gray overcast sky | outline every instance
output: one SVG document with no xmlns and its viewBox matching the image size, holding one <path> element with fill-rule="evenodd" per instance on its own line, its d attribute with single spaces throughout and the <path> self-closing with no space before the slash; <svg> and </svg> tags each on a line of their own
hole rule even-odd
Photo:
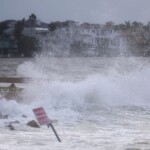
<svg viewBox="0 0 150 150">
<path fill-rule="evenodd" d="M 112 21 L 116 23 L 122 23 L 129 20 L 132 21 L 139 21 L 145 23 L 149 22 L 150 20 L 150 0 L 0 0 L 0 21 L 2 21 L 8 19 L 19 19 L 26 18 L 26 20 L 31 13 L 35 13 L 36 15 L 39 19 L 48 23 L 52 21 L 59 21 L 72 20 L 82 22 L 97 23 L 101 23 L 103 24 L 108 21 Z"/>
</svg>

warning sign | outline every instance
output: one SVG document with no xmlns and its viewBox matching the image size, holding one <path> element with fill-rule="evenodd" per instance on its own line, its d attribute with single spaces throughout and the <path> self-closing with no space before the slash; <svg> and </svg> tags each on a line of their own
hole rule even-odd
<svg viewBox="0 0 150 150">
<path fill-rule="evenodd" d="M 36 117 L 39 124 L 42 125 L 46 124 L 47 126 L 50 122 L 50 120 L 47 115 L 44 109 L 42 108 L 44 107 L 41 107 L 33 109 L 33 111 Z"/>
<path fill-rule="evenodd" d="M 59 142 L 61 142 L 61 141 L 53 125 L 52 126 L 52 122 L 48 117 L 44 109 L 42 108 L 44 107 L 41 107 L 33 109 L 33 111 L 37 119 L 39 124 L 42 125 L 46 124 L 47 126 L 52 128 L 53 131 Z"/>
</svg>

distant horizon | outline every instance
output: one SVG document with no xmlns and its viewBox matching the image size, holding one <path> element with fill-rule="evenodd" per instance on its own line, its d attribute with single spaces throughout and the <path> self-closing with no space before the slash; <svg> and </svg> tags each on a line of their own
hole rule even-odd
<svg viewBox="0 0 150 150">
<path fill-rule="evenodd" d="M 150 20 L 150 15 L 149 17 L 150 11 L 149 7 L 150 5 L 150 0 L 125 0 L 127 1 L 121 0 L 93 0 L 95 1 L 87 0 L 60 0 L 62 1 L 56 0 L 43 0 L 45 1 L 37 0 L 10 0 L 0 0 L 0 21 L 9 20 L 9 19 L 20 20 L 23 18 L 28 18 L 28 16 L 32 13 L 36 14 L 37 18 L 47 23 L 58 21 L 62 21 L 71 20 L 78 22 L 87 22 L 93 24 L 104 24 L 107 22 L 111 21 L 115 23 L 116 24 L 120 24 L 125 22 L 126 21 L 134 22 L 135 21 L 140 22 L 144 24 L 147 24 Z"/>
</svg>

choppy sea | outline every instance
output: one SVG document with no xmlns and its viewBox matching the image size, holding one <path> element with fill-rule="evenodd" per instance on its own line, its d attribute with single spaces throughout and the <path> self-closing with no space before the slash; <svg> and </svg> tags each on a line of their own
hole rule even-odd
<svg viewBox="0 0 150 150">
<path fill-rule="evenodd" d="M 0 113 L 4 115 L 8 115 L 8 119 L 0 119 L 0 150 L 61 150 L 143 150 L 150 150 L 150 59 L 141 57 L 117 57 L 113 58 L 103 57 L 82 57 L 62 58 L 44 57 L 40 56 L 32 59 L 18 58 L 0 58 L 0 76 L 15 77 L 28 77 L 32 79 L 30 82 L 16 85 L 24 88 L 21 94 L 22 100 L 11 99 L 8 102 L 4 97 L 0 96 Z M 38 107 L 43 107 L 50 119 L 58 120 L 53 124 L 62 142 L 58 142 L 52 130 L 46 126 L 41 126 L 41 128 L 33 128 L 26 125 L 29 120 L 37 120 L 31 110 Z M 7 127 L 10 122 L 13 122 L 15 130 L 11 130 Z"/>
</svg>

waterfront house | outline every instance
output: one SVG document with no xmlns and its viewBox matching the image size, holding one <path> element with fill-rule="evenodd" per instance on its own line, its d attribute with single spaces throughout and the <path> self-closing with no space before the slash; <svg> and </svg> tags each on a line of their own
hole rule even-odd
<svg viewBox="0 0 150 150">
<path fill-rule="evenodd" d="M 15 41 L 11 39 L 5 38 L 1 38 L 0 41 L 0 57 L 10 57 L 16 55 L 17 51 L 17 45 Z"/>
</svg>

